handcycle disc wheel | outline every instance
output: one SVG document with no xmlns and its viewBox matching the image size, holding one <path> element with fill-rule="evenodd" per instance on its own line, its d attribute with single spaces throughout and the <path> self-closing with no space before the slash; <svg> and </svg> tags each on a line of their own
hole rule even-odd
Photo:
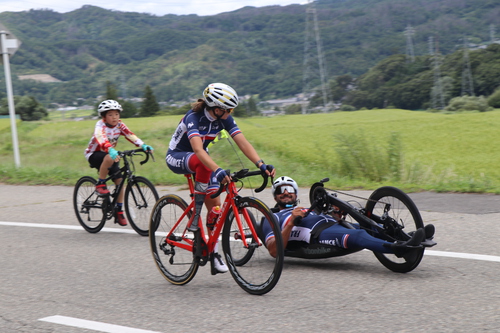
<svg viewBox="0 0 500 333">
<path fill-rule="evenodd" d="M 389 216 L 398 224 L 390 228 L 395 231 L 392 236 L 398 240 L 405 241 L 409 239 L 410 235 L 420 228 L 423 228 L 423 222 L 418 209 L 410 197 L 397 188 L 386 186 L 375 190 L 371 195 L 366 205 L 366 215 L 369 216 L 372 214 L 379 216 L 383 216 L 386 203 L 390 204 Z M 416 249 L 414 255 L 403 258 L 399 258 L 393 254 L 383 253 L 374 253 L 378 260 L 387 268 L 394 272 L 405 273 L 410 271 L 416 268 L 422 260 L 424 253 L 424 248 Z"/>
<path fill-rule="evenodd" d="M 194 236 L 192 233 L 185 231 L 191 213 L 187 214 L 180 223 L 176 225 L 182 215 L 188 206 L 183 199 L 176 195 L 167 195 L 160 198 L 153 207 L 150 221 L 149 232 L 149 239 L 151 251 L 155 262 L 160 272 L 164 278 L 173 284 L 180 285 L 186 284 L 193 279 L 199 267 L 199 263 L 195 260 L 191 251 L 178 246 L 172 246 L 166 243 L 167 234 L 170 239 L 178 240 L 181 245 L 185 245 L 192 244 Z"/>
<path fill-rule="evenodd" d="M 104 227 L 106 220 L 106 214 L 104 214 L 103 206 L 108 206 L 104 202 L 110 198 L 105 198 L 99 197 L 95 191 L 95 188 L 97 181 L 93 178 L 89 176 L 84 176 L 78 180 L 74 188 L 73 201 L 74 209 L 79 222 L 85 230 L 91 233 L 97 233 Z"/>
<path fill-rule="evenodd" d="M 224 225 L 222 235 L 222 242 L 226 263 L 233 277 L 239 286 L 250 294 L 261 295 L 271 291 L 277 283 L 280 277 L 282 270 L 284 257 L 283 246 L 280 229 L 274 216 L 266 205 L 257 199 L 245 197 L 239 201 L 239 208 L 236 213 L 231 207 Z M 275 259 L 269 253 L 262 240 L 258 241 L 258 235 L 253 235 L 249 226 L 252 223 L 257 233 L 261 228 L 256 224 L 263 224 L 269 223 L 274 233 L 277 247 L 279 250 Z M 238 226 L 238 216 L 241 221 L 242 229 Z M 247 247 L 244 246 L 243 237 L 247 242 Z"/>
<path fill-rule="evenodd" d="M 149 180 L 144 177 L 136 176 L 133 180 L 128 182 L 125 192 L 124 206 L 127 217 L 132 227 L 139 235 L 148 236 L 149 232 L 149 225 L 152 209 L 159 198 L 159 196 L 153 184 Z"/>
</svg>

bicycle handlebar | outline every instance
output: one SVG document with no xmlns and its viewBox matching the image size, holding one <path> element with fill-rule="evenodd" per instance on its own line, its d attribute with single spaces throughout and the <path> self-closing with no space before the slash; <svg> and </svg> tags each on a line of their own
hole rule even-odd
<svg viewBox="0 0 500 333">
<path fill-rule="evenodd" d="M 231 182 L 236 182 L 240 180 L 241 179 L 252 176 L 261 175 L 263 178 L 263 182 L 260 187 L 255 190 L 255 192 L 259 193 L 265 189 L 268 183 L 268 179 L 269 177 L 266 173 L 261 171 L 262 170 L 254 171 L 249 171 L 249 169 L 242 169 L 238 171 L 231 174 L 229 170 L 225 170 L 227 174 L 231 176 Z M 212 199 L 218 197 L 222 192 L 224 187 L 221 183 L 218 190 L 218 191 L 210 196 Z"/>
<path fill-rule="evenodd" d="M 141 148 L 137 148 L 139 149 L 128 150 L 120 151 L 118 152 L 121 157 L 128 156 L 136 155 L 138 153 L 143 153 L 146 155 L 144 160 L 143 160 L 139 163 L 142 165 L 148 162 L 150 155 L 152 158 L 154 162 L 155 160 L 154 156 L 151 150 L 145 151 Z"/>
</svg>

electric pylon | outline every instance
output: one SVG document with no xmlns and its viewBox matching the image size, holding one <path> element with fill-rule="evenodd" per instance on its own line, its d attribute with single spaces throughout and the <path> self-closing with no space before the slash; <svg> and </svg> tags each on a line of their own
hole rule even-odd
<svg viewBox="0 0 500 333">
<path fill-rule="evenodd" d="M 414 50 L 413 43 L 413 36 L 415 33 L 415 29 L 409 25 L 408 25 L 404 33 L 406 37 L 406 56 L 407 62 L 412 62 L 412 64 L 415 60 Z"/>
<path fill-rule="evenodd" d="M 442 84 L 441 79 L 440 69 L 440 65 L 441 59 L 440 61 L 439 51 L 434 51 L 434 43 L 432 35 L 429 39 L 429 51 L 432 58 L 433 63 L 434 83 L 431 93 L 432 109 L 444 109 L 444 100 Z"/>
<path fill-rule="evenodd" d="M 467 38 L 464 37 L 464 46 L 463 50 L 464 54 L 463 64 L 462 79 L 462 87 L 461 96 L 467 95 L 472 96 L 474 96 L 474 92 L 473 83 L 471 72 L 469 56 Z"/>
<path fill-rule="evenodd" d="M 310 99 L 313 94 L 312 89 L 319 84 L 322 93 L 323 103 L 323 112 L 327 112 L 329 99 L 328 97 L 327 78 L 325 62 L 323 54 L 318 25 L 316 9 L 313 1 L 309 0 L 306 9 L 306 24 L 304 50 L 304 61 L 303 84 L 303 93 L 305 102 L 302 105 L 302 114 L 308 113 L 308 104 L 306 101 Z"/>
</svg>

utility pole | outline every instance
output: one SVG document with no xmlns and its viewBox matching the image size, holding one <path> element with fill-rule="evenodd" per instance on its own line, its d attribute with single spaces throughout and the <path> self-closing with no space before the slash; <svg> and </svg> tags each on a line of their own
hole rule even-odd
<svg viewBox="0 0 500 333">
<path fill-rule="evenodd" d="M 462 85 L 461 96 L 467 95 L 472 96 L 474 96 L 473 80 L 472 79 L 470 64 L 467 39 L 464 35 L 463 41 L 464 39 L 464 45 L 463 49 L 464 55 L 463 63 L 462 80 Z"/>
<path fill-rule="evenodd" d="M 316 9 L 314 4 L 314 0 L 309 0 L 306 10 L 306 24 L 304 50 L 304 59 L 303 88 L 304 102 L 302 105 L 302 114 L 308 113 L 308 106 L 306 102 L 312 95 L 313 83 L 317 83 L 318 75 L 322 94 L 323 102 L 323 112 L 328 112 L 328 93 L 326 67 L 322 49 L 318 25 Z"/>
<path fill-rule="evenodd" d="M 408 62 L 412 62 L 412 64 L 415 60 L 414 50 L 413 43 L 413 35 L 415 34 L 415 30 L 412 26 L 408 25 L 404 33 L 406 37 L 406 61 Z"/>
<path fill-rule="evenodd" d="M 18 49 L 21 43 L 14 35 L 8 32 L 2 24 L 0 24 L 0 46 L 1 56 L 3 60 L 4 70 L 6 82 L 7 97 L 11 127 L 13 146 L 15 164 L 18 169 L 21 165 L 20 158 L 15 111 L 12 85 L 9 59 Z"/>
<path fill-rule="evenodd" d="M 442 84 L 441 80 L 440 67 L 440 61 L 439 52 L 434 50 L 434 41 L 432 35 L 429 39 L 429 51 L 433 61 L 434 84 L 431 91 L 431 95 L 432 105 L 433 109 L 444 109 L 444 100 Z"/>
<path fill-rule="evenodd" d="M 495 26 L 494 24 L 490 24 L 490 42 L 492 45 L 495 41 L 495 35 L 496 31 Z"/>
</svg>

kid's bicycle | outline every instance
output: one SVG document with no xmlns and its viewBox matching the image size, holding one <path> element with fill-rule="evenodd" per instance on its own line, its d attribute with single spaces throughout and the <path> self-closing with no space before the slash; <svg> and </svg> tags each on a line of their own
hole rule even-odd
<svg viewBox="0 0 500 333">
<path fill-rule="evenodd" d="M 261 186 L 254 192 L 260 192 L 266 187 L 268 178 L 259 171 L 250 171 L 243 169 L 230 175 L 233 180 L 225 186 L 221 186 L 218 192 L 210 197 L 216 198 L 225 187 L 227 194 L 219 215 L 213 228 L 207 228 L 206 232 L 200 217 L 198 224 L 199 228 L 193 232 L 189 231 L 191 217 L 194 213 L 194 184 L 193 175 L 189 174 L 185 175 L 187 179 L 191 196 L 189 205 L 180 197 L 174 194 L 165 195 L 159 199 L 155 205 L 151 216 L 149 241 L 153 257 L 159 270 L 165 279 L 176 285 L 184 285 L 191 281 L 197 272 L 199 266 L 204 266 L 207 262 L 211 262 L 212 274 L 215 274 L 213 263 L 214 257 L 214 248 L 221 235 L 224 258 L 232 276 L 240 287 L 250 294 L 261 295 L 271 291 L 277 283 L 281 275 L 283 263 L 283 244 L 279 227 L 274 216 L 265 203 L 253 197 L 241 197 L 237 188 L 236 183 L 247 177 L 260 175 L 264 178 Z M 277 253 L 275 258 L 271 257 L 268 251 L 258 236 L 255 226 L 257 221 L 264 223 L 269 223 L 276 237 Z"/>
<path fill-rule="evenodd" d="M 123 180 L 119 185 L 115 186 L 111 194 L 102 198 L 96 193 L 95 188 L 97 181 L 95 178 L 88 176 L 81 177 L 77 182 L 74 189 L 73 199 L 74 209 L 79 222 L 85 230 L 91 233 L 97 233 L 104 227 L 106 220 L 110 220 L 115 216 L 116 210 L 116 201 L 120 192 L 127 181 L 124 199 L 124 209 L 129 222 L 133 229 L 141 236 L 147 236 L 149 232 L 149 220 L 152 209 L 159 196 L 154 186 L 147 178 L 139 176 L 135 176 L 135 166 L 133 160 L 133 155 L 146 154 L 145 159 L 139 163 L 142 165 L 148 162 L 150 155 L 154 161 L 154 157 L 151 152 L 146 152 L 142 149 L 120 151 L 119 153 L 123 166 L 115 173 L 106 177 L 106 182 L 119 173 L 123 174 Z"/>
</svg>

